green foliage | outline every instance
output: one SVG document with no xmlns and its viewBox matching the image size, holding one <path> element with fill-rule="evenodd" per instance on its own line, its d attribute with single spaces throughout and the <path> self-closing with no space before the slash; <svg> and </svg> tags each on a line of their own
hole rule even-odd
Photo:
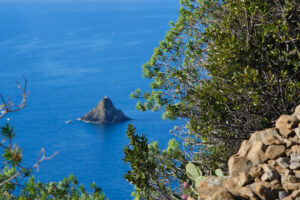
<svg viewBox="0 0 300 200">
<path fill-rule="evenodd" d="M 216 176 L 221 177 L 225 176 L 224 175 L 221 169 L 216 169 L 215 172 Z"/>
<path fill-rule="evenodd" d="M 15 190 L 16 186 L 15 185 L 8 182 L 9 183 L 6 183 L 0 187 L 0 194 L 2 197 L 3 198 L 8 199 L 12 199 L 11 193 Z M 13 168 L 6 167 L 2 169 L 0 175 L 0 183 L 1 183 L 7 180 L 16 173 L 16 169 L 14 168 Z"/>
<path fill-rule="evenodd" d="M 203 176 L 202 173 L 201 169 L 199 168 L 194 164 L 190 162 L 186 165 L 186 172 L 187 174 L 190 179 L 195 180 L 199 177 L 202 177 Z"/>
<path fill-rule="evenodd" d="M 193 182 L 194 183 L 190 186 L 193 192 L 193 193 L 198 195 L 196 188 L 198 187 L 199 183 L 205 179 L 205 176 L 202 175 L 202 172 L 199 166 L 193 163 L 189 162 L 186 166 L 186 172 L 188 176 Z M 224 176 L 224 175 L 221 169 L 217 169 L 216 171 L 215 169 L 215 174 L 213 174 L 220 177 Z"/>
<path fill-rule="evenodd" d="M 129 136 L 130 141 L 129 145 L 130 145 L 134 148 L 130 148 L 130 146 L 126 146 L 124 149 L 125 156 L 124 160 L 125 162 L 129 162 L 132 169 L 132 171 L 127 172 L 126 176 L 125 174 L 125 179 L 137 186 L 139 188 L 145 188 L 150 187 L 150 183 L 148 181 L 155 172 L 155 168 L 156 166 L 154 162 L 150 159 L 149 158 L 149 150 L 147 142 L 147 139 L 143 136 L 139 137 L 139 136 L 135 134 L 135 128 L 131 125 L 129 125 L 128 127 L 127 134 L 128 138 Z M 147 196 L 149 195 L 148 193 Z"/>
<path fill-rule="evenodd" d="M 168 146 L 166 150 L 161 150 L 157 142 L 153 142 L 149 144 L 146 138 L 135 133 L 135 129 L 132 125 L 128 125 L 127 135 L 130 141 L 128 146 L 123 149 L 125 154 L 124 161 L 130 164 L 131 170 L 125 174 L 125 179 L 135 186 L 135 190 L 132 194 L 136 200 L 141 199 L 172 199 L 179 196 L 179 185 L 187 178 L 185 174 L 185 165 L 187 162 L 183 153 L 179 148 L 179 144 L 173 139 L 169 141 Z"/>
<path fill-rule="evenodd" d="M 6 123 L 5 125 L 1 127 L 1 132 L 3 139 L 8 140 L 6 139 L 11 140 L 15 137 L 15 134 L 13 132 L 13 128 L 8 125 L 10 124 Z"/>
<path fill-rule="evenodd" d="M 37 199 L 62 199 L 71 200 L 75 199 L 82 200 L 101 200 L 105 199 L 103 194 L 101 193 L 101 189 L 94 184 L 91 185 L 92 192 L 88 193 L 82 185 L 78 187 L 78 182 L 76 178 L 72 175 L 69 177 L 64 179 L 64 180 L 57 183 L 53 182 L 48 183 L 44 183 L 36 182 L 32 176 L 26 184 L 24 189 L 21 191 L 21 195 L 17 198 L 18 200 Z"/>
<path fill-rule="evenodd" d="M 189 145 L 191 152 L 199 152 L 193 156 L 193 160 L 201 163 L 201 168 L 204 174 L 209 174 L 211 170 L 219 168 L 226 170 L 228 157 L 237 150 L 242 140 L 247 139 L 253 131 L 271 127 L 275 120 L 283 113 L 290 113 L 300 101 L 299 46 L 299 23 L 300 19 L 297 9 L 298 3 L 294 0 L 265 0 L 230 0 L 226 1 L 212 0 L 181 0 L 180 15 L 176 23 L 171 23 L 171 27 L 164 39 L 154 51 L 153 56 L 143 67 L 143 76 L 152 80 L 149 91 L 143 92 L 139 90 L 131 96 L 140 100 L 136 107 L 142 111 L 149 110 L 163 110 L 163 118 L 172 119 L 182 118 L 188 120 L 187 131 L 179 133 Z"/>
</svg>

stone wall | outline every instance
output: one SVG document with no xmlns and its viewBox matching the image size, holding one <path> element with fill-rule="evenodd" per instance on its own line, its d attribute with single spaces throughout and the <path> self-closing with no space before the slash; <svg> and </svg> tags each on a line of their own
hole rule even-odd
<svg viewBox="0 0 300 200">
<path fill-rule="evenodd" d="M 197 191 L 199 195 L 199 199 L 212 200 L 259 199 L 268 200 L 273 200 L 277 199 L 284 200 L 300 199 L 300 106 L 299 104 L 292 115 L 282 115 L 276 122 L 276 128 L 272 128 L 261 131 L 254 132 L 248 140 L 243 141 L 238 152 L 231 157 L 228 162 L 229 172 L 229 176 L 221 177 L 207 177 L 197 185 Z"/>
</svg>

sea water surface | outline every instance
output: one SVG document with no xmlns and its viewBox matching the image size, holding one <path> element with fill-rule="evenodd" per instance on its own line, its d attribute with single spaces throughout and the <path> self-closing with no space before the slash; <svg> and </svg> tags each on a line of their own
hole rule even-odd
<svg viewBox="0 0 300 200">
<path fill-rule="evenodd" d="M 171 137 L 169 131 L 176 122 L 162 120 L 160 113 L 142 112 L 136 110 L 135 105 L 136 101 L 129 98 L 129 94 L 137 88 L 147 89 L 149 81 L 143 79 L 141 65 L 151 57 L 153 51 L 168 29 L 170 20 L 177 20 L 179 5 L 177 0 L 132 1 L 128 0 L 111 2 L 107 1 L 89 2 L 46 2 L 38 1 L 30 3 L 21 0 L 13 2 L 0 2 L 0 93 L 6 97 L 10 96 L 14 102 L 19 102 L 21 96 L 15 84 L 16 79 L 23 85 L 22 74 L 27 77 L 29 94 L 26 108 L 18 112 L 7 115 L 15 130 L 17 143 L 23 149 L 24 165 L 29 166 L 35 163 L 40 149 L 44 147 L 48 156 L 59 150 L 58 156 L 41 164 L 40 171 L 35 174 L 40 181 L 58 181 L 72 173 L 78 177 L 79 182 L 88 187 L 93 180 L 101 187 L 108 198 L 113 199 L 131 199 L 132 186 L 124 180 L 123 176 L 129 168 L 122 160 L 124 146 L 128 144 L 126 130 L 128 123 L 132 123 L 137 128 L 137 132 L 146 134 L 150 141 L 158 140 L 163 148 Z M 122 109 L 126 115 L 134 119 L 126 123 L 97 125 L 84 123 L 76 120 L 95 106 L 105 96 L 110 97 L 117 108 Z M 72 120 L 72 124 L 66 124 L 65 120 Z M 4 124 L 7 119 L 1 119 L 0 123 Z"/>
</svg>

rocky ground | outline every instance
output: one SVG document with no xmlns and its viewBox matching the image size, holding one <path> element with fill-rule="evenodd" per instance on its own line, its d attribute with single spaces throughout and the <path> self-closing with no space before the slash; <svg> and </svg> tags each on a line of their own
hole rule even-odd
<svg viewBox="0 0 300 200">
<path fill-rule="evenodd" d="M 260 131 L 254 132 L 248 140 L 243 141 L 238 152 L 231 157 L 228 162 L 229 172 L 229 176 L 219 177 L 210 176 L 206 178 L 197 185 L 197 191 L 199 195 L 199 199 L 214 200 L 225 200 L 246 199 L 255 200 L 259 199 L 268 200 L 273 200 L 277 199 L 284 200 L 300 199 L 300 106 L 299 104 L 292 115 L 282 115 L 276 122 L 276 127 Z"/>
</svg>

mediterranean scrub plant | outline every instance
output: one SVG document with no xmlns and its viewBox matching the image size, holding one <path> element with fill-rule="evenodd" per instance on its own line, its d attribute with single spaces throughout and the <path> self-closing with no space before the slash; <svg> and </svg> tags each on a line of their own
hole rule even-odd
<svg viewBox="0 0 300 200">
<path fill-rule="evenodd" d="M 219 167 L 226 175 L 228 158 L 236 152 L 242 141 L 248 138 L 252 132 L 271 127 L 282 113 L 291 113 L 300 101 L 300 61 L 299 2 L 294 0 L 180 0 L 181 5 L 177 22 L 170 22 L 171 27 L 157 47 L 149 61 L 143 65 L 143 77 L 151 81 L 149 91 L 143 91 L 139 89 L 132 93 L 131 97 L 137 99 L 137 109 L 144 111 L 149 110 L 162 112 L 162 117 L 166 119 L 181 119 L 185 123 L 182 128 L 175 127 L 174 132 L 185 146 L 185 152 L 180 151 L 180 159 L 169 157 L 168 163 L 180 161 L 184 163 L 188 160 L 197 165 L 202 176 L 213 174 Z M 126 179 L 136 186 L 136 194 L 140 195 L 138 199 L 172 199 L 170 194 L 174 194 L 172 184 L 187 180 L 184 176 L 174 180 L 172 172 L 164 174 L 161 169 L 181 170 L 184 174 L 186 169 L 178 167 L 169 168 L 167 164 L 160 163 L 161 167 L 157 169 L 158 164 L 151 159 L 150 149 L 147 145 L 147 138 L 134 135 L 134 129 L 128 129 L 131 133 L 130 146 L 125 149 L 125 161 L 130 163 L 132 172 L 126 174 Z M 141 142 L 144 154 L 135 154 L 128 150 L 138 148 Z M 142 160 L 149 162 L 150 169 L 143 169 Z M 138 182 L 140 176 L 145 184 Z M 170 186 L 169 191 L 163 186 Z M 170 177 L 164 179 L 160 181 L 162 177 Z"/>
<path fill-rule="evenodd" d="M 137 108 L 142 110 L 163 111 L 163 117 L 167 119 L 182 119 L 187 121 L 183 131 L 176 131 L 189 151 L 192 153 L 191 160 L 200 164 L 204 174 L 208 174 L 218 168 L 226 170 L 226 162 L 230 155 L 236 152 L 242 140 L 247 139 L 253 131 L 260 130 L 271 126 L 281 113 L 290 113 L 300 101 L 300 96 L 299 43 L 300 39 L 299 24 L 300 19 L 299 10 L 299 1 L 293 0 L 181 0 L 181 6 L 177 22 L 171 22 L 171 28 L 155 50 L 152 57 L 143 67 L 143 77 L 151 80 L 149 91 L 136 90 L 131 96 L 139 100 Z"/>
<path fill-rule="evenodd" d="M 180 188 L 181 183 L 187 179 L 185 172 L 185 166 L 187 162 L 183 153 L 179 148 L 179 143 L 173 139 L 169 141 L 167 149 L 163 150 L 160 149 L 157 142 L 153 142 L 149 144 L 147 139 L 144 135 L 139 136 L 136 132 L 135 128 L 130 124 L 128 126 L 127 135 L 129 139 L 129 145 L 124 148 L 125 155 L 124 160 L 125 162 L 130 164 L 131 170 L 127 172 L 124 176 L 127 181 L 135 186 L 135 190 L 132 194 L 135 200 L 145 199 L 150 200 L 157 199 L 161 199 L 163 200 L 180 198 L 181 193 Z"/>
</svg>

